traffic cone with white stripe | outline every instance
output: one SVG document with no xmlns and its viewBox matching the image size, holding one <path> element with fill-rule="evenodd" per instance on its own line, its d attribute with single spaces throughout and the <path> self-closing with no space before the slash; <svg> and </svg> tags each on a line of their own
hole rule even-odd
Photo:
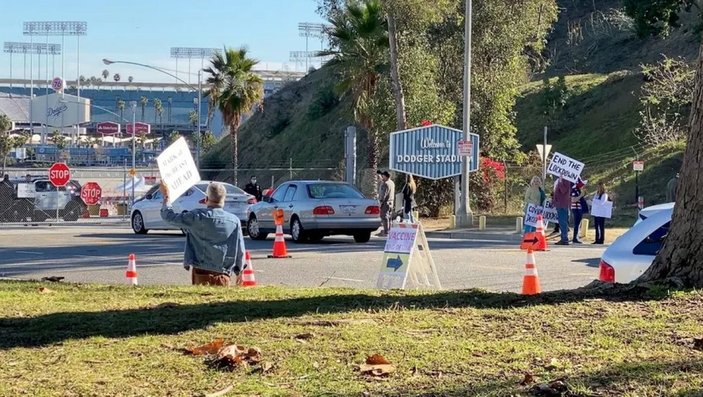
<svg viewBox="0 0 703 397">
<path fill-rule="evenodd" d="M 128 258 L 128 264 L 127 269 L 125 275 L 129 282 L 131 280 L 131 284 L 135 286 L 138 285 L 137 273 L 136 266 L 136 258 L 134 254 L 130 254 Z"/>
<path fill-rule="evenodd" d="M 275 239 L 273 247 L 273 254 L 268 256 L 268 258 L 291 258 L 291 256 L 287 254 L 287 250 L 282 228 L 282 225 L 278 224 L 276 227 Z"/>
<path fill-rule="evenodd" d="M 255 279 L 253 266 L 250 253 L 249 251 L 245 251 L 245 260 L 246 266 L 242 273 L 242 279 L 241 286 L 256 286 L 256 282 Z"/>
<path fill-rule="evenodd" d="M 528 248 L 527 259 L 525 266 L 525 274 L 523 279 L 522 294 L 525 295 L 533 295 L 541 293 L 541 289 L 535 261 L 534 252 Z"/>
<path fill-rule="evenodd" d="M 548 246 L 544 229 L 544 224 L 542 215 L 538 213 L 537 218 L 537 224 L 536 235 L 538 239 L 538 246 L 535 251 L 548 251 Z"/>
</svg>

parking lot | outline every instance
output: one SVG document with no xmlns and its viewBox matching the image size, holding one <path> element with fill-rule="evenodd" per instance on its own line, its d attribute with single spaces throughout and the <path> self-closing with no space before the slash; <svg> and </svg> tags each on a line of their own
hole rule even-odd
<svg viewBox="0 0 703 397">
<path fill-rule="evenodd" d="M 146 235 L 135 235 L 127 224 L 116 220 L 99 224 L 83 222 L 64 224 L 33 226 L 4 226 L 0 232 L 0 276 L 7 278 L 34 279 L 50 276 L 62 276 L 68 282 L 119 284 L 126 283 L 124 275 L 128 254 L 136 254 L 140 284 L 188 284 L 191 278 L 181 265 L 184 237 L 178 232 L 151 232 Z M 267 241 L 253 241 L 246 238 L 247 249 L 251 250 L 257 285 L 281 285 L 301 287 L 334 286 L 357 288 L 373 288 L 380 268 L 383 255 L 384 240 L 375 237 L 367 244 L 354 244 L 352 237 L 330 237 L 317 244 L 297 244 L 287 241 L 288 250 L 292 257 L 288 259 L 268 259 L 273 243 L 272 235 Z M 526 254 L 517 249 L 519 237 L 508 232 L 480 234 L 468 239 L 428 238 L 443 289 L 482 288 L 497 291 L 520 291 Z M 550 252 L 536 252 L 536 261 L 543 290 L 567 289 L 586 285 L 598 276 L 598 263 L 604 246 L 583 246 L 550 247 Z"/>
</svg>

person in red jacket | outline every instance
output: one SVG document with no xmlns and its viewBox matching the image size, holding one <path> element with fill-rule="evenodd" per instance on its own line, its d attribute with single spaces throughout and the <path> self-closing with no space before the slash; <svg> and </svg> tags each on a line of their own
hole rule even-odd
<svg viewBox="0 0 703 397">
<path fill-rule="evenodd" d="M 568 217 L 571 206 L 571 199 L 570 195 L 571 191 L 571 182 L 565 179 L 563 174 L 559 178 L 554 191 L 554 206 L 557 211 L 561 237 L 559 242 L 555 245 L 569 245 L 568 232 Z"/>
</svg>

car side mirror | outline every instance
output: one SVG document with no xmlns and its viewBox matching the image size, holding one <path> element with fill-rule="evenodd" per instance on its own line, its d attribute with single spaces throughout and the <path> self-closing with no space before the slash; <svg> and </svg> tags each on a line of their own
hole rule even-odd
<svg viewBox="0 0 703 397">
<path fill-rule="evenodd" d="M 150 200 L 154 197 L 153 196 L 152 194 L 148 194 L 144 197 L 148 200 Z"/>
<path fill-rule="evenodd" d="M 263 195 L 265 196 L 262 196 L 262 201 L 269 203 L 273 202 L 274 201 L 272 197 L 267 195 Z"/>
</svg>

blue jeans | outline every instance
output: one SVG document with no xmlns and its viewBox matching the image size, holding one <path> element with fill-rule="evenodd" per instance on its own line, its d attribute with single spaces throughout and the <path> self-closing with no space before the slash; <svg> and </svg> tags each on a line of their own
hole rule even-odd
<svg viewBox="0 0 703 397">
<path fill-rule="evenodd" d="M 565 208 L 557 208 L 558 219 L 559 223 L 561 239 L 561 242 L 569 242 L 568 235 L 568 219 L 569 209 Z"/>
</svg>

